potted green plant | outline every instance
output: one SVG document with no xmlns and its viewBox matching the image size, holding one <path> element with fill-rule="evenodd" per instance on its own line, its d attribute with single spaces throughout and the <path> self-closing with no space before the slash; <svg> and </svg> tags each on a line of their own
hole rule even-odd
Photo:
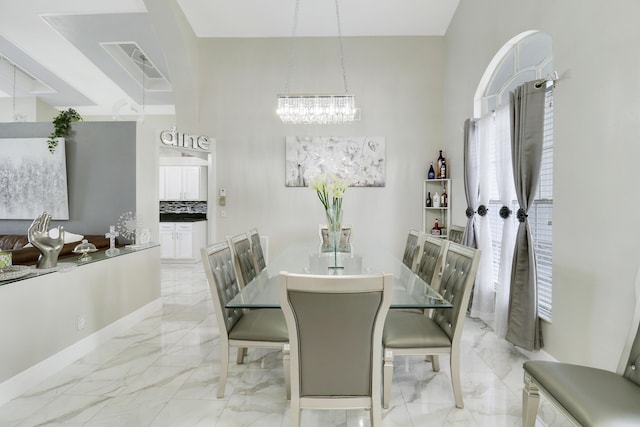
<svg viewBox="0 0 640 427">
<path fill-rule="evenodd" d="M 74 122 L 81 121 L 82 117 L 74 109 L 70 108 L 67 110 L 61 111 L 53 120 L 54 131 L 49 135 L 49 139 L 47 140 L 48 148 L 51 153 L 54 153 L 58 143 L 57 138 L 62 137 L 67 138 L 71 130 L 71 123 Z"/>
</svg>

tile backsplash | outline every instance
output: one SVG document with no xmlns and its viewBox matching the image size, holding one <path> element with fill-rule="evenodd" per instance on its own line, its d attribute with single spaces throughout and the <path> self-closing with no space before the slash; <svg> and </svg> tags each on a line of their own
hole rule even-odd
<svg viewBox="0 0 640 427">
<path fill-rule="evenodd" d="M 159 206 L 159 212 L 162 213 L 207 213 L 207 201 L 160 201 Z"/>
</svg>

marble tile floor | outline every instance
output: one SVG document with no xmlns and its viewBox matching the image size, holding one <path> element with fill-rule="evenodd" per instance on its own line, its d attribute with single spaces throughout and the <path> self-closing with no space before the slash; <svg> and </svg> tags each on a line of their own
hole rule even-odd
<svg viewBox="0 0 640 427">
<path fill-rule="evenodd" d="M 219 371 L 218 330 L 206 278 L 201 265 L 166 265 L 162 266 L 162 310 L 138 324 L 125 334 L 114 338 L 80 360 L 45 379 L 35 388 L 0 407 L 0 426 L 34 427 L 38 426 L 189 427 L 201 426 L 222 427 L 258 426 L 263 427 L 285 427 L 289 425 L 289 408 L 285 397 L 281 353 L 271 350 L 250 349 L 244 365 L 237 365 L 233 356 L 224 399 L 216 399 L 215 392 Z M 467 318 L 462 340 L 464 349 L 461 362 L 465 409 L 456 409 L 454 402 L 447 357 L 441 357 L 441 371 L 436 374 L 422 357 L 396 357 L 390 409 L 383 411 L 383 426 L 491 426 L 520 426 L 521 408 L 522 364 L 526 357 L 511 345 L 500 339 L 481 321 Z M 367 411 L 322 411 L 302 410 L 302 427 L 363 427 L 370 425 Z M 537 426 L 560 426 L 571 425 L 543 399 Z"/>
</svg>

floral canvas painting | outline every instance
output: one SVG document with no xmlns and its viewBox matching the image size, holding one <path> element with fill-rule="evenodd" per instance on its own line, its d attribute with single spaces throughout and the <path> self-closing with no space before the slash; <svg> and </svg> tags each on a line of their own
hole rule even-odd
<svg viewBox="0 0 640 427">
<path fill-rule="evenodd" d="M 334 174 L 350 181 L 351 186 L 370 187 L 381 187 L 385 185 L 386 160 L 385 155 L 385 137 L 360 136 L 356 137 L 309 137 L 294 136 L 285 138 L 286 154 L 286 186 L 293 187 L 307 187 L 314 176 Z"/>
<path fill-rule="evenodd" d="M 69 220 L 67 185 L 67 175 L 65 153 L 65 142 L 63 138 L 58 138 L 58 145 L 53 154 L 47 149 L 47 138 L 2 138 L 0 142 L 0 201 L 0 219 L 27 219 L 32 220 L 40 215 L 44 211 L 51 215 L 52 219 L 63 220 Z"/>
</svg>

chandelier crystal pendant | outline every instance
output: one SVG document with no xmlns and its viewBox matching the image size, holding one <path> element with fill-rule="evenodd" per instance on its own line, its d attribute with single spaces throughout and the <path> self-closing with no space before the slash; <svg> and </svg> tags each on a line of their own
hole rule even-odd
<svg viewBox="0 0 640 427">
<path fill-rule="evenodd" d="M 277 113 L 284 124 L 338 124 L 349 123 L 360 118 L 360 110 L 355 107 L 355 95 L 348 93 L 343 48 L 338 0 L 335 0 L 336 15 L 338 30 L 338 37 L 340 48 L 340 56 L 344 86 L 344 94 L 291 94 L 289 90 L 295 54 L 295 40 L 300 0 L 296 0 L 291 43 L 290 57 L 285 94 L 278 95 L 278 102 Z"/>
<path fill-rule="evenodd" d="M 347 123 L 353 121 L 356 115 L 355 100 L 355 95 L 346 94 L 322 95 L 323 94 L 309 95 L 294 94 L 290 95 L 278 95 L 278 107 L 277 111 L 283 123 L 288 124 L 338 124 Z"/>
</svg>

